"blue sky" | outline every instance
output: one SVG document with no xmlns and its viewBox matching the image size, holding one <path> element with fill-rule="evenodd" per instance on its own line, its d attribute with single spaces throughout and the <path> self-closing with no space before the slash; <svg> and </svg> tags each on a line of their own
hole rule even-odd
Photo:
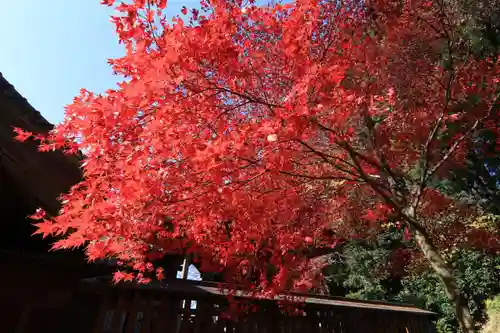
<svg viewBox="0 0 500 333">
<path fill-rule="evenodd" d="M 78 95 L 80 87 L 96 92 L 101 92 L 114 87 L 118 79 L 112 75 L 107 59 L 122 55 L 122 47 L 118 44 L 113 25 L 109 21 L 112 10 L 100 4 L 100 0 L 0 0 L 2 15 L 0 22 L 0 38 L 2 45 L 0 56 L 0 71 L 33 106 L 48 120 L 53 123 L 62 121 L 64 113 L 64 106 L 70 103 L 74 96 Z M 183 5 L 192 6 L 199 1 L 193 0 L 169 0 L 169 15 L 178 14 Z"/>
</svg>

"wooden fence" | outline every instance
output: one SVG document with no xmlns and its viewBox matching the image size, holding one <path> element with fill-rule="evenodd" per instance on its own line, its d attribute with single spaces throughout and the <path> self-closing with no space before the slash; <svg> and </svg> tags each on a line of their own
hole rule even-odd
<svg viewBox="0 0 500 333">
<path fill-rule="evenodd" d="M 308 333 L 434 333 L 431 312 L 412 307 L 376 302 L 361 302 L 339 298 L 307 295 L 303 314 L 299 315 L 286 315 L 280 311 L 274 301 L 251 301 L 258 306 L 258 311 L 244 314 L 232 320 L 224 316 L 228 308 L 227 297 L 216 286 L 205 283 L 194 283 L 185 281 L 168 286 L 138 285 L 110 286 L 95 281 L 86 287 L 100 294 L 101 306 L 92 333 Z"/>
</svg>

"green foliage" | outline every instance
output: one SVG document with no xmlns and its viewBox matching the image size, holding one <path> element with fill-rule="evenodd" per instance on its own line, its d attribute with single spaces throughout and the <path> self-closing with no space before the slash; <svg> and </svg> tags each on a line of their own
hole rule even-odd
<svg viewBox="0 0 500 333">
<path fill-rule="evenodd" d="M 482 329 L 481 333 L 496 333 L 500 332 L 500 294 L 494 298 L 486 301 L 486 309 L 488 317 L 488 321 L 486 325 Z"/>
<path fill-rule="evenodd" d="M 403 231 L 393 226 L 389 226 L 386 231 L 373 240 L 351 241 L 344 246 L 341 252 L 337 254 L 337 260 L 325 270 L 325 274 L 331 294 L 345 296 L 350 298 L 370 300 L 390 300 L 395 297 L 401 288 L 400 277 L 393 273 L 395 270 L 391 258 L 395 250 L 405 248 L 407 244 L 402 241 L 402 237 Z M 402 270 L 405 267 L 397 267 Z"/>
<path fill-rule="evenodd" d="M 462 249 L 454 251 L 451 255 L 450 261 L 455 263 L 454 267 L 458 285 L 463 294 L 469 299 L 469 307 L 476 322 L 481 323 L 485 320 L 484 304 L 486 299 L 500 292 L 500 269 L 499 271 L 500 260 L 500 256 L 490 256 L 479 251 Z M 439 318 L 436 324 L 438 333 L 450 333 L 458 331 L 453 309 L 448 300 L 441 283 L 437 277 L 431 272 L 422 272 L 424 273 L 410 275 L 402 280 L 403 289 L 396 299 L 405 303 L 410 303 L 434 311 L 439 314 Z"/>
<path fill-rule="evenodd" d="M 330 267 L 330 273 L 327 281 L 331 284 L 338 284 L 336 288 L 341 287 L 347 291 L 346 296 L 358 299 L 385 299 L 386 291 L 381 282 L 386 276 L 384 264 L 388 262 L 389 251 L 381 248 L 371 248 L 363 246 L 359 244 L 349 244 L 344 250 L 342 263 Z"/>
<path fill-rule="evenodd" d="M 452 24 L 456 27 L 455 36 L 456 40 L 455 43 L 466 47 L 469 52 L 480 57 L 485 56 L 489 56 L 497 54 L 500 48 L 500 2 L 497 0 L 447 0 L 447 5 L 454 9 L 454 18 Z"/>
<path fill-rule="evenodd" d="M 445 179 L 438 179 L 433 185 L 443 193 L 477 206 L 485 214 L 500 215 L 500 159 L 497 134 L 490 131 L 483 131 L 475 140 L 474 144 L 467 157 L 466 164 L 454 167 Z"/>
<path fill-rule="evenodd" d="M 491 299 L 488 299 L 485 303 L 488 316 L 496 313 L 500 313 L 500 295 L 497 295 L 497 296 Z"/>
<path fill-rule="evenodd" d="M 432 271 L 415 272 L 404 277 L 394 273 L 394 267 L 390 267 L 391 257 L 394 250 L 405 246 L 399 230 L 394 228 L 383 234 L 375 242 L 363 241 L 351 242 L 344 246 L 335 263 L 328 267 L 325 273 L 332 294 L 358 299 L 371 300 L 380 300 L 412 304 L 435 312 L 439 315 L 435 325 L 438 333 L 457 333 L 458 328 L 453 309 L 448 300 L 441 282 Z M 492 256 L 477 250 L 461 249 L 452 251 L 448 259 L 453 262 L 458 285 L 462 292 L 469 299 L 469 305 L 475 320 L 479 325 L 485 322 L 486 317 L 484 304 L 487 299 L 500 292 L 500 256 Z"/>
</svg>

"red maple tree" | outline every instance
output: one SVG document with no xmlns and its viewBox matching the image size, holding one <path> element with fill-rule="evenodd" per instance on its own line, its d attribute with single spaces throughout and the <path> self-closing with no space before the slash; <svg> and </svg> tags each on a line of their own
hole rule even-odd
<svg viewBox="0 0 500 333">
<path fill-rule="evenodd" d="M 166 0 L 140 0 L 124 3 L 102 1 L 123 13 L 113 18 L 119 38 L 126 48 L 126 56 L 110 61 L 115 72 L 126 77 L 119 87 L 100 96 L 84 90 L 67 108 L 65 119 L 42 142 L 41 150 L 53 148 L 84 152 L 84 179 L 61 197 L 63 206 L 59 215 L 51 218 L 39 211 L 38 233 L 64 235 L 54 248 L 85 246 L 90 260 L 112 257 L 133 268 L 136 273 L 118 272 L 115 278 L 148 282 L 152 272 L 164 274 L 151 263 L 166 254 L 192 252 L 198 257 L 203 271 L 224 269 L 229 281 L 263 293 L 275 293 L 290 289 L 309 290 L 320 280 L 323 261 L 313 257 L 316 248 L 334 248 L 337 240 L 350 237 L 366 237 L 389 219 L 404 225 L 443 282 L 463 332 L 475 332 L 466 302 L 456 286 L 450 266 L 440 254 L 443 232 L 448 231 L 448 241 L 465 242 L 474 212 L 431 188 L 428 183 L 452 163 L 461 163 L 472 139 L 482 129 L 498 130 L 497 114 L 499 69 L 494 58 L 477 59 L 467 54 L 454 38 L 453 13 L 439 1 L 355 1 L 299 0 L 293 3 L 257 6 L 250 2 L 217 0 L 201 1 L 201 10 L 182 8 L 183 15 L 168 21 L 165 15 Z M 489 245 L 498 247 L 498 239 L 489 234 Z M 19 130 L 21 140 L 30 136 Z"/>
</svg>

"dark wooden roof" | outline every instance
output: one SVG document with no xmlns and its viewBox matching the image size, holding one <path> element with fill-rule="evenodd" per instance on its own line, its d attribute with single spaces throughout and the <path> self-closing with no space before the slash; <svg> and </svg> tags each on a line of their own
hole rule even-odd
<svg viewBox="0 0 500 333">
<path fill-rule="evenodd" d="M 14 179 L 18 185 L 34 204 L 42 207 L 52 214 L 57 214 L 59 207 L 57 199 L 61 193 L 65 192 L 80 180 L 81 174 L 77 157 L 66 156 L 60 152 L 41 153 L 37 151 L 37 142 L 22 143 L 14 141 L 13 127 L 18 127 L 34 133 L 46 133 L 54 127 L 19 94 L 0 72 L 0 165 L 8 175 Z"/>
</svg>

